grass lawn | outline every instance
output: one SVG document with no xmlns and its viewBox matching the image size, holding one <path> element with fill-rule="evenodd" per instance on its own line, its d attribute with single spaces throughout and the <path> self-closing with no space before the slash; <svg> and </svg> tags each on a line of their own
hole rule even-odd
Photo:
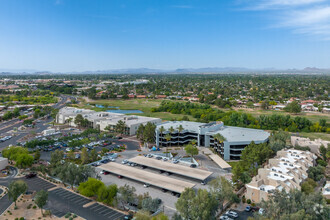
<svg viewBox="0 0 330 220">
<path fill-rule="evenodd" d="M 109 106 L 117 106 L 122 110 L 140 110 L 144 112 L 145 113 L 136 114 L 136 113 L 133 115 L 139 115 L 143 116 L 160 118 L 163 120 L 179 120 L 186 115 L 180 114 L 174 114 L 166 112 L 151 112 L 151 108 L 156 107 L 157 107 L 161 104 L 162 100 L 155 99 L 137 99 L 119 100 L 114 99 L 112 100 L 94 100 L 89 104 L 96 104 L 103 105 L 105 104 Z M 91 108 L 92 107 L 86 104 L 82 104 L 84 105 L 79 107 L 87 108 Z M 195 119 L 191 116 L 187 115 L 187 116 L 191 121 L 195 121 Z M 93 110 L 97 110 L 94 107 Z"/>
<path fill-rule="evenodd" d="M 324 133 L 312 133 L 314 132 L 309 133 L 303 132 L 299 132 L 298 134 L 303 137 L 310 138 L 312 140 L 320 138 L 327 141 L 330 141 L 330 134 Z M 292 133 L 293 135 L 298 133 Z"/>
<path fill-rule="evenodd" d="M 290 115 L 291 117 L 295 117 L 299 116 L 301 117 L 305 117 L 313 122 L 317 122 L 321 119 L 326 119 L 328 123 L 330 120 L 330 114 L 326 114 L 317 112 L 313 113 L 305 113 L 305 112 L 298 114 L 292 114 L 282 111 L 270 110 L 252 109 L 237 109 L 238 112 L 243 112 L 248 113 L 255 117 L 262 115 L 270 115 L 274 114 L 283 115 Z M 222 110 L 227 111 L 229 110 L 222 109 Z"/>
</svg>

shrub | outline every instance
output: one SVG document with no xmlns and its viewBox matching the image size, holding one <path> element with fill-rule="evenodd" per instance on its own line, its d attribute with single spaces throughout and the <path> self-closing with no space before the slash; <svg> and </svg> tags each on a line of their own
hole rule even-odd
<svg viewBox="0 0 330 220">
<path fill-rule="evenodd" d="M 249 198 L 247 201 L 248 204 L 251 204 L 251 200 Z"/>
<path fill-rule="evenodd" d="M 24 219 L 26 218 L 22 217 L 18 220 L 26 220 Z"/>
<path fill-rule="evenodd" d="M 65 216 L 65 218 L 69 218 L 71 215 L 71 213 L 67 213 Z"/>
<path fill-rule="evenodd" d="M 33 209 L 36 209 L 37 208 L 35 204 L 33 207 Z"/>
</svg>

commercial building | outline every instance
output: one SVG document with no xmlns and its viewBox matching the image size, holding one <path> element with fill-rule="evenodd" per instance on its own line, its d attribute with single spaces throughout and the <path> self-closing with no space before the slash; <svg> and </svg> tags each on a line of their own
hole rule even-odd
<svg viewBox="0 0 330 220">
<path fill-rule="evenodd" d="M 181 145 L 186 144 L 194 140 L 198 146 L 212 147 L 226 160 L 236 160 L 240 159 L 242 150 L 253 141 L 257 144 L 263 143 L 268 141 L 269 133 L 263 130 L 244 128 L 229 126 L 224 126 L 223 122 L 218 122 L 204 123 L 185 121 L 173 121 L 160 124 L 157 125 L 156 132 L 156 146 Z M 171 139 L 167 141 L 166 134 L 170 134 Z M 222 136 L 222 140 L 219 140 L 218 136 Z"/>
<path fill-rule="evenodd" d="M 110 130 L 114 128 L 118 121 L 123 121 L 126 125 L 125 134 L 130 135 L 135 135 L 138 128 L 140 124 L 147 124 L 148 122 L 156 124 L 161 123 L 161 119 L 141 116 L 131 115 L 127 115 L 118 113 L 106 112 L 96 112 L 92 110 L 84 109 L 80 109 L 72 107 L 65 107 L 61 109 L 57 115 L 56 119 L 57 123 L 63 124 L 67 123 L 72 126 L 76 127 L 77 126 L 74 122 L 76 115 L 80 114 L 86 119 L 87 119 L 89 123 L 89 127 L 97 129 L 104 131 L 107 126 Z"/>
<path fill-rule="evenodd" d="M 326 141 L 321 139 L 316 139 L 313 141 L 308 138 L 299 137 L 295 136 L 291 136 L 291 142 L 292 146 L 309 147 L 312 153 L 314 153 L 318 155 L 320 154 L 319 150 L 321 146 L 322 145 L 326 147 L 327 147 L 329 143 L 330 145 L 330 141 Z"/>
<path fill-rule="evenodd" d="M 258 203 L 263 200 L 267 201 L 269 195 L 273 193 L 276 189 L 280 191 L 284 189 L 288 192 L 292 189 L 301 189 L 300 185 L 302 181 L 308 177 L 307 171 L 309 167 L 313 166 L 316 156 L 312 153 L 308 151 L 303 151 L 291 149 L 286 149 L 277 152 L 277 156 L 269 160 L 268 164 L 262 168 L 258 169 L 258 175 L 254 177 L 250 183 L 246 184 L 246 198 L 251 200 L 254 203 Z"/>
<path fill-rule="evenodd" d="M 8 165 L 8 159 L 3 157 L 0 157 L 0 170 L 1 170 L 5 169 Z"/>
</svg>

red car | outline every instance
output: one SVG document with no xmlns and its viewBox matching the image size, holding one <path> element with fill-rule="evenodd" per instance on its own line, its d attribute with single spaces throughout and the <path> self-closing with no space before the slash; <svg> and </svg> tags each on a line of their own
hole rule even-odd
<svg viewBox="0 0 330 220">
<path fill-rule="evenodd" d="M 25 178 L 28 179 L 38 176 L 37 175 L 36 173 L 30 173 L 26 175 Z"/>
</svg>

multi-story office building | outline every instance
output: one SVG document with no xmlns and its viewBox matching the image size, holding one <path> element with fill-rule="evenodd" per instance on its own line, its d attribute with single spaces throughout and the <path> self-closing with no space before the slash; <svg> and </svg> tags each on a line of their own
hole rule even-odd
<svg viewBox="0 0 330 220">
<path fill-rule="evenodd" d="M 157 125 L 156 132 L 156 146 L 181 145 L 186 144 L 194 140 L 198 146 L 212 147 L 226 160 L 236 160 L 240 159 L 242 150 L 253 141 L 257 144 L 263 143 L 268 141 L 269 133 L 263 130 L 244 128 L 230 126 L 226 126 L 221 122 L 204 123 L 184 121 L 173 121 L 169 122 L 165 122 Z M 165 139 L 170 133 L 170 140 Z M 218 138 L 220 134 L 222 138 Z"/>
</svg>

